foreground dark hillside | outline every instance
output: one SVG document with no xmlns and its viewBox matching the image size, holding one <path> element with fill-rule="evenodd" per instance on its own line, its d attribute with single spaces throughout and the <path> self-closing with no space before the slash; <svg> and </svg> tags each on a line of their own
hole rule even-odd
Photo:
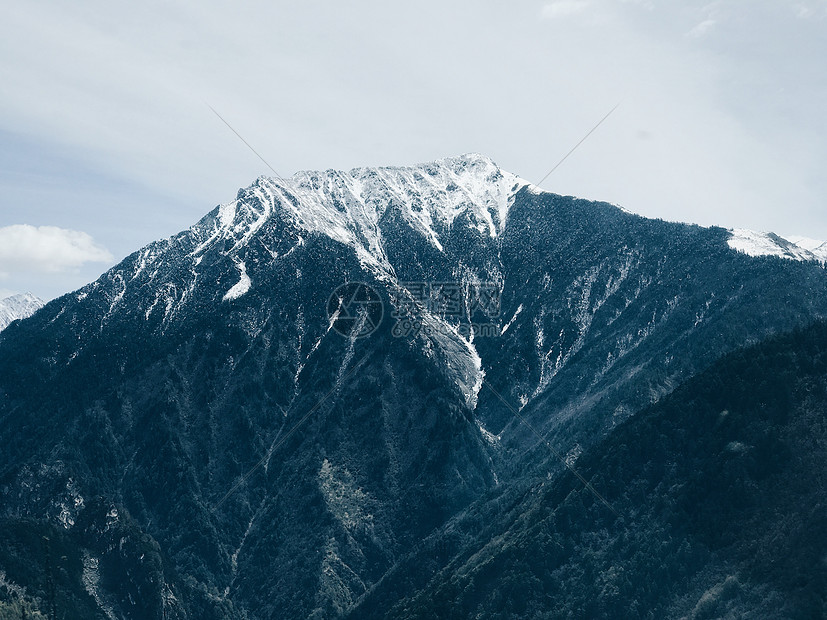
<svg viewBox="0 0 827 620">
<path fill-rule="evenodd" d="M 606 498 L 619 515 L 614 515 L 570 473 L 524 486 L 518 494 L 503 493 L 475 506 L 446 526 L 428 550 L 411 557 L 402 570 L 387 577 L 350 617 L 437 618 L 467 617 L 596 618 L 827 618 L 827 324 L 821 324 L 730 354 L 655 406 L 640 412 L 576 462 L 576 467 Z M 444 567 L 436 570 L 433 559 L 441 556 Z M 415 592 L 409 587 L 422 579 Z"/>
</svg>

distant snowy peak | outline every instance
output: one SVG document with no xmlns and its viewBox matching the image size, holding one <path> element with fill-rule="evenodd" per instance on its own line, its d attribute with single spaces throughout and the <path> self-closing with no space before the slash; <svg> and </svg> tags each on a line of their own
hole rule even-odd
<svg viewBox="0 0 827 620">
<path fill-rule="evenodd" d="M 27 318 L 33 314 L 46 303 L 30 293 L 11 296 L 0 300 L 0 331 L 6 328 L 14 320 Z"/>
<path fill-rule="evenodd" d="M 759 232 L 743 229 L 732 229 L 728 243 L 731 248 L 752 256 L 776 256 L 792 260 L 827 262 L 827 243 L 802 237 L 783 238 L 773 233 Z"/>
<path fill-rule="evenodd" d="M 815 257 L 823 262 L 827 262 L 827 242 L 799 236 L 791 236 L 786 238 L 790 241 L 812 253 Z"/>
</svg>

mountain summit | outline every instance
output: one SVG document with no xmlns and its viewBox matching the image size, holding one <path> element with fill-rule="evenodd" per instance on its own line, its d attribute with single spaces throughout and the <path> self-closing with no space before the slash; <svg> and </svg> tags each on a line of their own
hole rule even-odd
<svg viewBox="0 0 827 620">
<path fill-rule="evenodd" d="M 0 582 L 30 612 L 52 601 L 69 617 L 214 618 L 451 617 L 455 568 L 463 567 L 464 606 L 484 618 L 510 613 L 522 598 L 528 617 L 545 613 L 541 586 L 522 597 L 519 583 L 541 584 L 573 558 L 542 537 L 551 532 L 568 551 L 577 526 L 565 515 L 588 515 L 591 537 L 635 519 L 633 501 L 609 493 L 612 482 L 593 467 L 588 479 L 570 476 L 580 462 L 597 463 L 594 451 L 619 437 L 628 442 L 628 424 L 728 353 L 827 316 L 827 277 L 820 261 L 749 255 L 731 248 L 731 231 L 645 219 L 611 205 L 543 192 L 479 155 L 466 155 L 411 167 L 299 173 L 288 179 L 260 178 L 184 232 L 146 246 L 92 282 L 0 332 L 0 416 L 5 442 L 0 455 Z M 706 567 L 725 570 L 724 555 L 689 541 L 693 554 L 647 604 L 675 618 L 717 583 Z M 631 590 L 600 585 L 572 564 L 565 576 L 591 600 L 616 610 Z M 771 572 L 760 581 L 743 576 L 743 611 L 765 589 L 784 593 L 782 580 Z M 530 548 L 536 539 L 550 555 L 544 568 L 499 551 Z M 682 414 L 668 431 L 671 446 L 692 430 Z M 630 565 L 629 583 L 645 581 L 648 556 Z M 618 479 L 651 481 L 659 469 L 617 473 Z M 506 540 L 515 531 L 525 545 L 491 548 L 490 537 Z M 533 530 L 548 515 L 561 521 Z M 623 460 L 605 461 L 613 472 Z M 596 500 L 609 495 L 617 507 Z"/>
</svg>

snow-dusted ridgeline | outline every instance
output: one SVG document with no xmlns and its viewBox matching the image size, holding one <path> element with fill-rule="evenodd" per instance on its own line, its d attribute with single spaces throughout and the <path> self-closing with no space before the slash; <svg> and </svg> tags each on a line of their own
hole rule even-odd
<svg viewBox="0 0 827 620">
<path fill-rule="evenodd" d="M 827 262 L 827 242 L 800 236 L 788 236 L 787 240 L 810 252 L 819 260 L 823 262 Z"/>
<path fill-rule="evenodd" d="M 354 249 L 363 265 L 383 280 L 394 272 L 385 253 L 379 222 L 389 209 L 395 209 L 404 221 L 421 234 L 438 250 L 443 251 L 443 234 L 462 213 L 481 234 L 497 237 L 503 230 L 513 196 L 520 188 L 530 184 L 514 175 L 503 171 L 491 160 L 481 155 L 468 154 L 409 167 L 358 168 L 348 171 L 298 172 L 288 179 L 261 177 L 235 200 L 219 207 L 218 216 L 193 254 L 198 255 L 219 241 L 233 240 L 232 249 L 239 250 L 276 214 L 289 221 L 300 231 L 321 233 Z M 229 297 L 238 297 L 239 290 Z"/>
<path fill-rule="evenodd" d="M 752 231 L 747 229 L 732 229 L 728 243 L 731 248 L 751 256 L 776 256 L 792 260 L 827 262 L 827 243 L 799 236 L 784 238 L 773 233 Z"/>
</svg>

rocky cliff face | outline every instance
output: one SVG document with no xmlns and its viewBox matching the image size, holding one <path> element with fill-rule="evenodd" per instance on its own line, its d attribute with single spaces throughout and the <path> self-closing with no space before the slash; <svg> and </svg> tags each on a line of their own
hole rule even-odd
<svg viewBox="0 0 827 620">
<path fill-rule="evenodd" d="M 52 302 L 28 321 L 16 323 L 0 334 L 0 416 L 6 440 L 0 456 L 0 516 L 11 532 L 0 552 L 0 569 L 34 606 L 54 597 L 67 610 L 104 617 L 337 617 L 353 610 L 412 557 L 425 551 L 429 570 L 442 568 L 449 552 L 428 555 L 428 541 L 478 503 L 521 488 L 537 476 L 558 478 L 583 452 L 610 435 L 639 409 L 657 401 L 726 352 L 827 315 L 827 277 L 818 261 L 749 256 L 731 249 L 732 232 L 643 219 L 612 206 L 544 193 L 480 156 L 465 156 L 413 167 L 300 173 L 287 180 L 261 178 L 185 232 L 142 249 L 83 289 Z M 37 540 L 39 535 L 68 550 L 62 567 Z M 23 573 L 10 549 L 26 548 L 38 567 Z"/>
</svg>

